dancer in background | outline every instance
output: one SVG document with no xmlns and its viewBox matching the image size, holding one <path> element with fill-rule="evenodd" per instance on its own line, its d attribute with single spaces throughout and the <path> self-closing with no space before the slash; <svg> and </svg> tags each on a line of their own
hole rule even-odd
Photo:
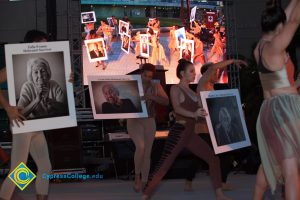
<svg viewBox="0 0 300 200">
<path fill-rule="evenodd" d="M 214 39 L 215 39 L 213 47 L 212 47 L 207 59 L 209 62 L 218 63 L 216 62 L 221 62 L 223 59 L 224 54 L 223 49 L 223 45 L 221 36 L 218 28 L 216 28 L 213 37 L 214 35 Z"/>
<path fill-rule="evenodd" d="M 128 132 L 134 143 L 136 147 L 134 157 L 135 169 L 135 173 L 134 190 L 138 193 L 147 182 L 150 168 L 151 151 L 153 142 L 155 137 L 156 127 L 155 119 L 156 111 L 156 103 L 167 107 L 169 103 L 169 99 L 167 95 L 160 84 L 161 83 L 153 83 L 152 79 L 155 73 L 155 66 L 149 63 L 147 63 L 142 65 L 141 70 L 141 75 L 143 87 L 145 94 L 143 98 L 146 102 L 147 109 L 149 117 L 145 118 L 127 119 L 127 128 Z"/>
<path fill-rule="evenodd" d="M 97 34 L 95 30 L 91 30 L 93 31 L 90 31 L 87 37 L 87 40 L 99 38 L 102 38 L 100 34 Z M 101 61 L 96 61 L 95 64 L 96 62 L 95 67 L 103 66 L 102 67 L 103 71 L 104 70 L 108 67 L 107 66 L 103 60 Z M 98 48 L 97 44 L 95 48 Z"/>
<path fill-rule="evenodd" d="M 201 73 L 202 75 L 198 83 L 197 87 L 197 91 L 198 95 L 201 91 L 210 91 L 214 90 L 214 84 L 218 82 L 219 76 L 219 71 L 225 69 L 228 65 L 235 64 L 239 66 L 248 64 L 241 60 L 230 59 L 232 60 L 228 60 L 218 63 L 214 64 L 212 63 L 208 63 L 204 64 L 201 68 Z M 233 186 L 226 184 L 228 175 L 232 168 L 232 164 L 233 160 L 231 158 L 230 151 L 229 153 L 225 153 L 218 155 L 220 161 L 222 181 L 222 190 L 231 190 Z M 208 128 L 207 123 L 205 119 L 200 119 L 196 124 L 195 129 L 195 133 L 202 139 L 212 148 L 212 143 L 210 137 Z M 192 191 L 192 182 L 195 177 L 198 167 L 200 159 L 198 157 L 194 157 L 190 166 L 187 172 L 187 174 L 184 191 Z"/>
<path fill-rule="evenodd" d="M 103 32 L 105 44 L 106 46 L 106 50 L 112 55 L 113 53 L 111 44 L 112 40 L 113 29 L 104 21 L 101 21 L 101 25 L 98 29 L 96 33 L 99 34 L 101 32 Z"/>
<path fill-rule="evenodd" d="M 192 34 L 187 31 L 186 30 L 186 35 L 187 39 L 192 40 L 194 40 L 194 55 L 193 62 L 196 64 L 200 62 L 202 65 L 206 63 L 203 47 L 203 43 L 202 42 L 199 38 Z"/>
<path fill-rule="evenodd" d="M 173 56 L 174 52 L 175 54 L 176 48 L 176 42 L 175 29 L 176 31 L 178 27 L 177 26 L 173 26 L 170 28 L 169 37 L 169 44 L 168 46 L 170 50 L 170 56 Z"/>
<path fill-rule="evenodd" d="M 172 86 L 171 91 L 171 100 L 176 116 L 176 122 L 171 128 L 162 153 L 161 158 L 152 174 L 150 176 L 147 184 L 143 192 L 142 200 L 149 199 L 158 185 L 171 166 L 177 156 L 183 148 L 186 148 L 196 155 L 204 160 L 208 163 L 210 176 L 211 177 L 217 200 L 228 200 L 229 198 L 225 197 L 222 191 L 221 175 L 219 159 L 215 156 L 213 151 L 205 141 L 196 136 L 194 130 L 196 121 L 203 118 L 207 115 L 206 111 L 200 106 L 200 96 L 189 88 L 189 84 L 194 81 L 196 75 L 194 66 L 191 62 L 181 59 L 176 69 L 177 76 L 180 80 L 179 84 Z"/>
<path fill-rule="evenodd" d="M 254 200 L 261 200 L 268 185 L 274 193 L 277 183 L 285 184 L 285 200 L 300 200 L 300 178 L 299 174 L 300 160 L 300 98 L 295 87 L 290 82 L 287 67 L 288 58 L 286 49 L 290 43 L 300 23 L 300 0 L 291 0 L 286 10 L 282 9 L 278 1 L 271 1 L 271 4 L 262 12 L 261 23 L 263 34 L 254 51 L 255 58 L 257 62 L 259 74 L 263 89 L 265 99 L 261 107 L 260 113 L 257 122 L 257 133 L 259 148 L 262 164 L 258 170 L 254 196 Z"/>
<path fill-rule="evenodd" d="M 149 31 L 151 35 L 151 41 L 150 45 L 152 48 L 152 52 L 150 57 L 149 62 L 154 65 L 157 65 L 158 63 L 166 67 L 169 66 L 169 63 L 165 54 L 164 48 L 163 47 L 160 43 L 157 37 L 154 33 L 152 29 L 149 30 L 151 31 Z"/>
</svg>

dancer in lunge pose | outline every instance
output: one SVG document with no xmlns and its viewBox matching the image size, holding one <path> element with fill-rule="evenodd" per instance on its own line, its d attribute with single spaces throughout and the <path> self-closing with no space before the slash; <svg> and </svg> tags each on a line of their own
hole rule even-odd
<svg viewBox="0 0 300 200">
<path fill-rule="evenodd" d="M 207 162 L 209 166 L 209 172 L 211 177 L 217 200 L 226 200 L 230 199 L 223 195 L 222 188 L 221 175 L 219 159 L 215 156 L 213 151 L 206 142 L 199 138 L 194 132 L 196 120 L 203 118 L 207 115 L 206 111 L 200 106 L 200 96 L 198 95 L 189 88 L 189 84 L 194 81 L 196 75 L 194 66 L 191 62 L 181 59 L 177 67 L 177 76 L 180 80 L 179 84 L 172 86 L 171 91 L 171 100 L 176 116 L 176 122 L 171 128 L 160 160 L 152 174 L 150 176 L 147 184 L 144 190 L 142 200 L 149 199 L 163 177 L 171 166 L 177 156 L 183 148 L 187 148 L 193 153 Z"/>
</svg>

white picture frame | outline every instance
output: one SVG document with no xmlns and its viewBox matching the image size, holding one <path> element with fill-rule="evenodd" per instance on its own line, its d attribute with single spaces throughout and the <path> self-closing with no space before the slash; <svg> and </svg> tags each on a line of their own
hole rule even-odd
<svg viewBox="0 0 300 200">
<path fill-rule="evenodd" d="M 112 17 L 108 17 L 107 20 L 109 26 L 113 28 L 114 28 L 114 25 Z"/>
<path fill-rule="evenodd" d="M 119 20 L 119 34 L 121 35 L 125 33 L 125 34 L 129 34 L 129 23 L 122 20 Z"/>
<path fill-rule="evenodd" d="M 189 40 L 183 39 L 185 40 L 181 40 L 180 51 L 180 59 L 184 58 L 185 59 L 193 63 L 194 55 L 194 42 L 193 40 Z"/>
<path fill-rule="evenodd" d="M 81 23 L 83 24 L 87 23 L 96 22 L 96 16 L 95 11 L 90 11 L 88 12 L 82 12 L 81 15 Z"/>
<path fill-rule="evenodd" d="M 191 22 L 195 21 L 196 17 L 197 6 L 195 6 L 191 9 L 190 18 L 190 22 Z"/>
<path fill-rule="evenodd" d="M 129 54 L 130 50 L 131 38 L 131 36 L 127 34 L 123 34 L 121 37 L 122 40 L 121 45 L 121 50 L 128 54 Z"/>
<path fill-rule="evenodd" d="M 145 101 L 140 99 L 144 94 L 140 75 L 122 75 L 118 76 L 114 75 L 115 76 L 88 76 L 90 96 L 94 119 L 110 119 L 133 118 L 143 118 L 148 117 Z M 120 106 L 115 106 L 114 102 L 118 102 L 120 98 L 121 100 Z"/>
<path fill-rule="evenodd" d="M 73 95 L 73 84 L 68 82 L 71 72 L 71 66 L 69 44 L 68 40 L 58 42 L 27 43 L 17 44 L 9 44 L 5 45 L 5 54 L 10 105 L 22 107 L 23 114 L 27 119 L 19 128 L 14 122 L 11 125 L 12 133 L 15 134 L 62 128 L 77 126 L 74 96 Z M 42 87 L 47 89 L 38 96 L 37 86 Z M 38 73 L 42 74 L 42 79 L 33 73 Z M 29 105 L 35 101 L 39 103 Z M 49 88 L 44 86 L 49 84 Z M 44 66 L 41 71 L 41 66 Z"/>
<path fill-rule="evenodd" d="M 185 28 L 183 26 L 182 28 L 175 30 L 176 44 L 177 48 L 180 48 L 181 46 L 181 40 L 185 39 L 183 40 L 187 39 L 186 38 Z"/>
<path fill-rule="evenodd" d="M 149 58 L 150 56 L 150 48 L 149 41 L 150 35 L 148 34 L 140 34 L 140 55 L 143 57 Z"/>
<path fill-rule="evenodd" d="M 210 136 L 215 153 L 218 154 L 250 146 L 251 144 L 245 121 L 241 103 L 239 93 L 237 89 L 230 89 L 228 90 L 204 91 L 200 92 L 203 108 L 207 111 L 208 115 L 206 117 L 208 127 Z"/>
<path fill-rule="evenodd" d="M 89 61 L 92 62 L 107 60 L 108 58 L 108 57 L 105 44 L 103 38 L 99 38 L 95 39 L 87 40 L 84 41 L 85 43 L 87 53 Z"/>
</svg>

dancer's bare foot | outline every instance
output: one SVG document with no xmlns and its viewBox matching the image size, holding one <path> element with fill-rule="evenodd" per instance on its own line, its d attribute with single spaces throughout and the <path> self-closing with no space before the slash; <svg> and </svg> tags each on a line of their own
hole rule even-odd
<svg viewBox="0 0 300 200">
<path fill-rule="evenodd" d="M 193 191 L 192 185 L 192 181 L 187 181 L 185 182 L 184 191 L 189 192 Z"/>
<path fill-rule="evenodd" d="M 135 174 L 135 179 L 133 188 L 136 193 L 137 191 L 137 193 L 141 191 L 142 185 L 140 174 Z"/>
<path fill-rule="evenodd" d="M 225 183 L 222 183 L 222 190 L 225 191 L 230 191 L 235 189 L 235 187 L 233 185 Z"/>
<path fill-rule="evenodd" d="M 223 192 L 221 188 L 218 188 L 216 191 L 216 200 L 233 200 L 231 198 L 227 197 L 223 194 Z"/>
<path fill-rule="evenodd" d="M 143 196 L 142 194 L 142 200 L 149 200 L 151 198 L 149 196 L 144 194 Z"/>
</svg>

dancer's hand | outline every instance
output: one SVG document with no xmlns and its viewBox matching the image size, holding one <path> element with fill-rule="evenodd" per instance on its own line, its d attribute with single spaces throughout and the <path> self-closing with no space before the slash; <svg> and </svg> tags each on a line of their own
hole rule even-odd
<svg viewBox="0 0 300 200">
<path fill-rule="evenodd" d="M 248 63 L 242 60 L 240 60 L 234 59 L 233 62 L 233 64 L 237 65 L 239 68 L 242 68 L 242 66 L 246 66 L 247 68 L 248 64 Z"/>
<path fill-rule="evenodd" d="M 194 118 L 198 119 L 196 118 L 201 117 L 203 118 L 207 116 L 208 115 L 206 111 L 204 111 L 206 110 L 202 108 L 198 108 L 196 111 L 195 113 L 194 111 Z"/>
<path fill-rule="evenodd" d="M 19 128 L 21 123 L 23 125 L 24 125 L 23 121 L 27 119 L 21 114 L 21 112 L 22 108 L 14 106 L 9 106 L 5 109 L 6 111 L 8 116 L 11 124 L 15 124 L 12 122 L 15 122 L 16 123 Z"/>
</svg>

